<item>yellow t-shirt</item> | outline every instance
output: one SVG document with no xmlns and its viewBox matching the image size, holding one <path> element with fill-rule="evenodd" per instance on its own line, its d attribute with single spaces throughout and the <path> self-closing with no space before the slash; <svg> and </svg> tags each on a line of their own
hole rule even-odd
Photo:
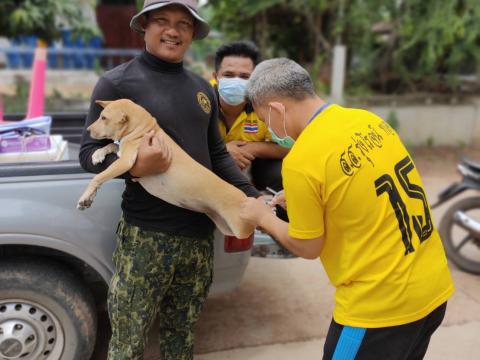
<svg viewBox="0 0 480 360">
<path fill-rule="evenodd" d="M 310 239 L 325 236 L 325 242 L 320 257 L 331 283 L 336 287 L 334 317 L 335 321 L 343 325 L 371 328 L 394 326 L 413 322 L 426 316 L 450 297 L 454 289 L 441 240 L 434 224 L 421 179 L 410 156 L 394 130 L 380 118 L 367 111 L 330 105 L 306 127 L 283 162 L 282 173 L 289 217 L 289 235 L 298 239 Z"/>
<path fill-rule="evenodd" d="M 266 124 L 260 120 L 256 113 L 253 111 L 243 111 L 234 122 L 229 130 L 227 131 L 225 123 L 220 119 L 218 120 L 220 132 L 222 137 L 226 143 L 236 140 L 238 141 L 255 142 L 271 141 L 271 135 Z M 216 87 L 217 83 L 213 78 L 209 83 L 214 87 Z"/>
</svg>

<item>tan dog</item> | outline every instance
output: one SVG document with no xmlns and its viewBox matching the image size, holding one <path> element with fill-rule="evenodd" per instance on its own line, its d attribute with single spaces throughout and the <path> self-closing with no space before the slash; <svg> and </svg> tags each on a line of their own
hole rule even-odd
<svg viewBox="0 0 480 360">
<path fill-rule="evenodd" d="M 144 135 L 151 130 L 161 134 L 170 148 L 172 155 L 172 160 L 168 169 L 163 174 L 139 178 L 139 183 L 151 194 L 171 204 L 206 214 L 211 218 L 219 229 L 226 235 L 233 235 L 239 238 L 245 238 L 251 235 L 254 230 L 253 226 L 241 220 L 239 216 L 241 206 L 246 197 L 242 191 L 224 181 L 194 160 L 160 128 L 155 118 L 150 115 L 144 108 L 127 99 L 122 99 L 114 101 L 97 101 L 104 109 L 97 120 L 87 128 L 93 139 L 110 139 L 121 142 L 119 147 L 113 143 L 95 151 L 92 157 L 93 164 L 101 163 L 109 153 L 118 152 L 119 158 L 105 170 L 94 177 L 81 197 L 77 205 L 78 209 L 82 210 L 91 206 L 97 190 L 102 183 L 125 173 L 133 167 L 136 159 L 139 145 Z"/>
</svg>

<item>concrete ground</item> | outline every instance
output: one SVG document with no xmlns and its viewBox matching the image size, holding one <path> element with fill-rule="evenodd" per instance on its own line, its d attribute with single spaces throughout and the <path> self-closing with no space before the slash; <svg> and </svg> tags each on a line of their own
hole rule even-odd
<svg viewBox="0 0 480 360">
<path fill-rule="evenodd" d="M 457 291 L 449 303 L 446 317 L 442 325 L 432 338 L 425 360 L 478 360 L 480 356 L 477 337 L 480 332 L 480 283 L 476 277 L 464 274 L 457 270 L 452 270 Z M 286 322 L 280 325 L 286 334 L 289 334 L 292 341 L 280 340 L 268 345 L 248 346 L 225 351 L 212 352 L 196 355 L 195 360 L 289 360 L 294 359 L 309 360 L 320 359 L 327 329 L 329 322 L 323 316 L 329 313 L 325 307 L 317 316 L 311 312 L 312 318 L 305 323 L 306 331 L 311 330 L 311 335 L 321 333 L 321 336 L 316 336 L 311 339 L 302 341 L 298 340 L 297 326 L 301 326 L 306 316 L 300 316 L 301 319 L 296 319 L 292 322 Z M 270 332 L 274 327 L 263 323 L 264 329 L 259 331 L 252 329 L 255 333 L 264 334 L 268 328 Z M 312 331 L 312 325 L 316 324 L 319 328 Z"/>
<path fill-rule="evenodd" d="M 329 283 L 319 261 L 309 261 L 301 259 L 287 260 L 258 259 L 254 258 L 247 269 L 244 280 L 239 288 L 228 294 L 213 296 L 208 299 L 196 329 L 195 360 L 284 360 L 298 359 L 305 360 L 321 358 L 323 342 L 331 319 L 331 312 L 333 308 L 333 288 Z M 426 358 L 430 360 L 472 360 L 480 359 L 480 351 L 476 342 L 476 335 L 480 333 L 480 277 L 465 273 L 451 266 L 456 292 L 449 302 L 446 316 L 442 325 L 433 337 Z M 417 150 L 413 152 L 413 156 L 422 175 L 429 199 L 433 203 L 437 193 L 452 181 L 459 178 L 455 171 L 456 160 L 462 151 L 454 151 L 450 149 L 429 149 L 421 151 Z M 153 328 L 145 356 L 147 360 L 159 360 L 156 332 Z M 433 211 L 437 223 L 448 204 Z M 467 150 L 471 158 L 480 159 L 480 151 Z"/>
</svg>

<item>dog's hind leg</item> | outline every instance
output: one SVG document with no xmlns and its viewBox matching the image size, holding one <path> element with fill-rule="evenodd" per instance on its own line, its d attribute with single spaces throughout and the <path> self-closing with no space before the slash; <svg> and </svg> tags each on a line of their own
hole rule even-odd
<svg viewBox="0 0 480 360">
<path fill-rule="evenodd" d="M 224 218 L 214 211 L 208 211 L 204 213 L 215 223 L 215 224 L 221 232 L 225 235 L 235 236 L 234 232 L 232 230 Z"/>
<path fill-rule="evenodd" d="M 243 222 L 238 219 L 238 221 L 233 221 L 236 219 L 231 217 L 227 218 L 221 215 L 215 211 L 208 211 L 204 213 L 206 213 L 212 220 L 216 225 L 221 232 L 225 235 L 232 235 L 240 239 L 246 238 L 252 234 L 254 230 L 254 227 L 247 223 Z M 229 215 L 233 216 L 232 214 Z"/>
</svg>

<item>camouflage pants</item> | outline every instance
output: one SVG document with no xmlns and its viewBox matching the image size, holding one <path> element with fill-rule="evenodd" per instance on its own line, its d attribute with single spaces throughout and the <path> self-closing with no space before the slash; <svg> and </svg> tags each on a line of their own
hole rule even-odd
<svg viewBox="0 0 480 360">
<path fill-rule="evenodd" d="M 113 258 L 116 269 L 109 288 L 108 307 L 112 331 L 108 356 L 108 360 L 142 360 L 143 356 L 147 333 L 158 313 L 160 322 L 160 349 L 162 360 L 193 360 L 193 327 L 197 321 L 212 281 L 213 261 L 213 240 L 212 236 L 201 239 L 167 235 L 162 233 L 142 230 L 141 228 L 128 224 L 122 218 L 117 231 L 117 246 Z"/>
</svg>

